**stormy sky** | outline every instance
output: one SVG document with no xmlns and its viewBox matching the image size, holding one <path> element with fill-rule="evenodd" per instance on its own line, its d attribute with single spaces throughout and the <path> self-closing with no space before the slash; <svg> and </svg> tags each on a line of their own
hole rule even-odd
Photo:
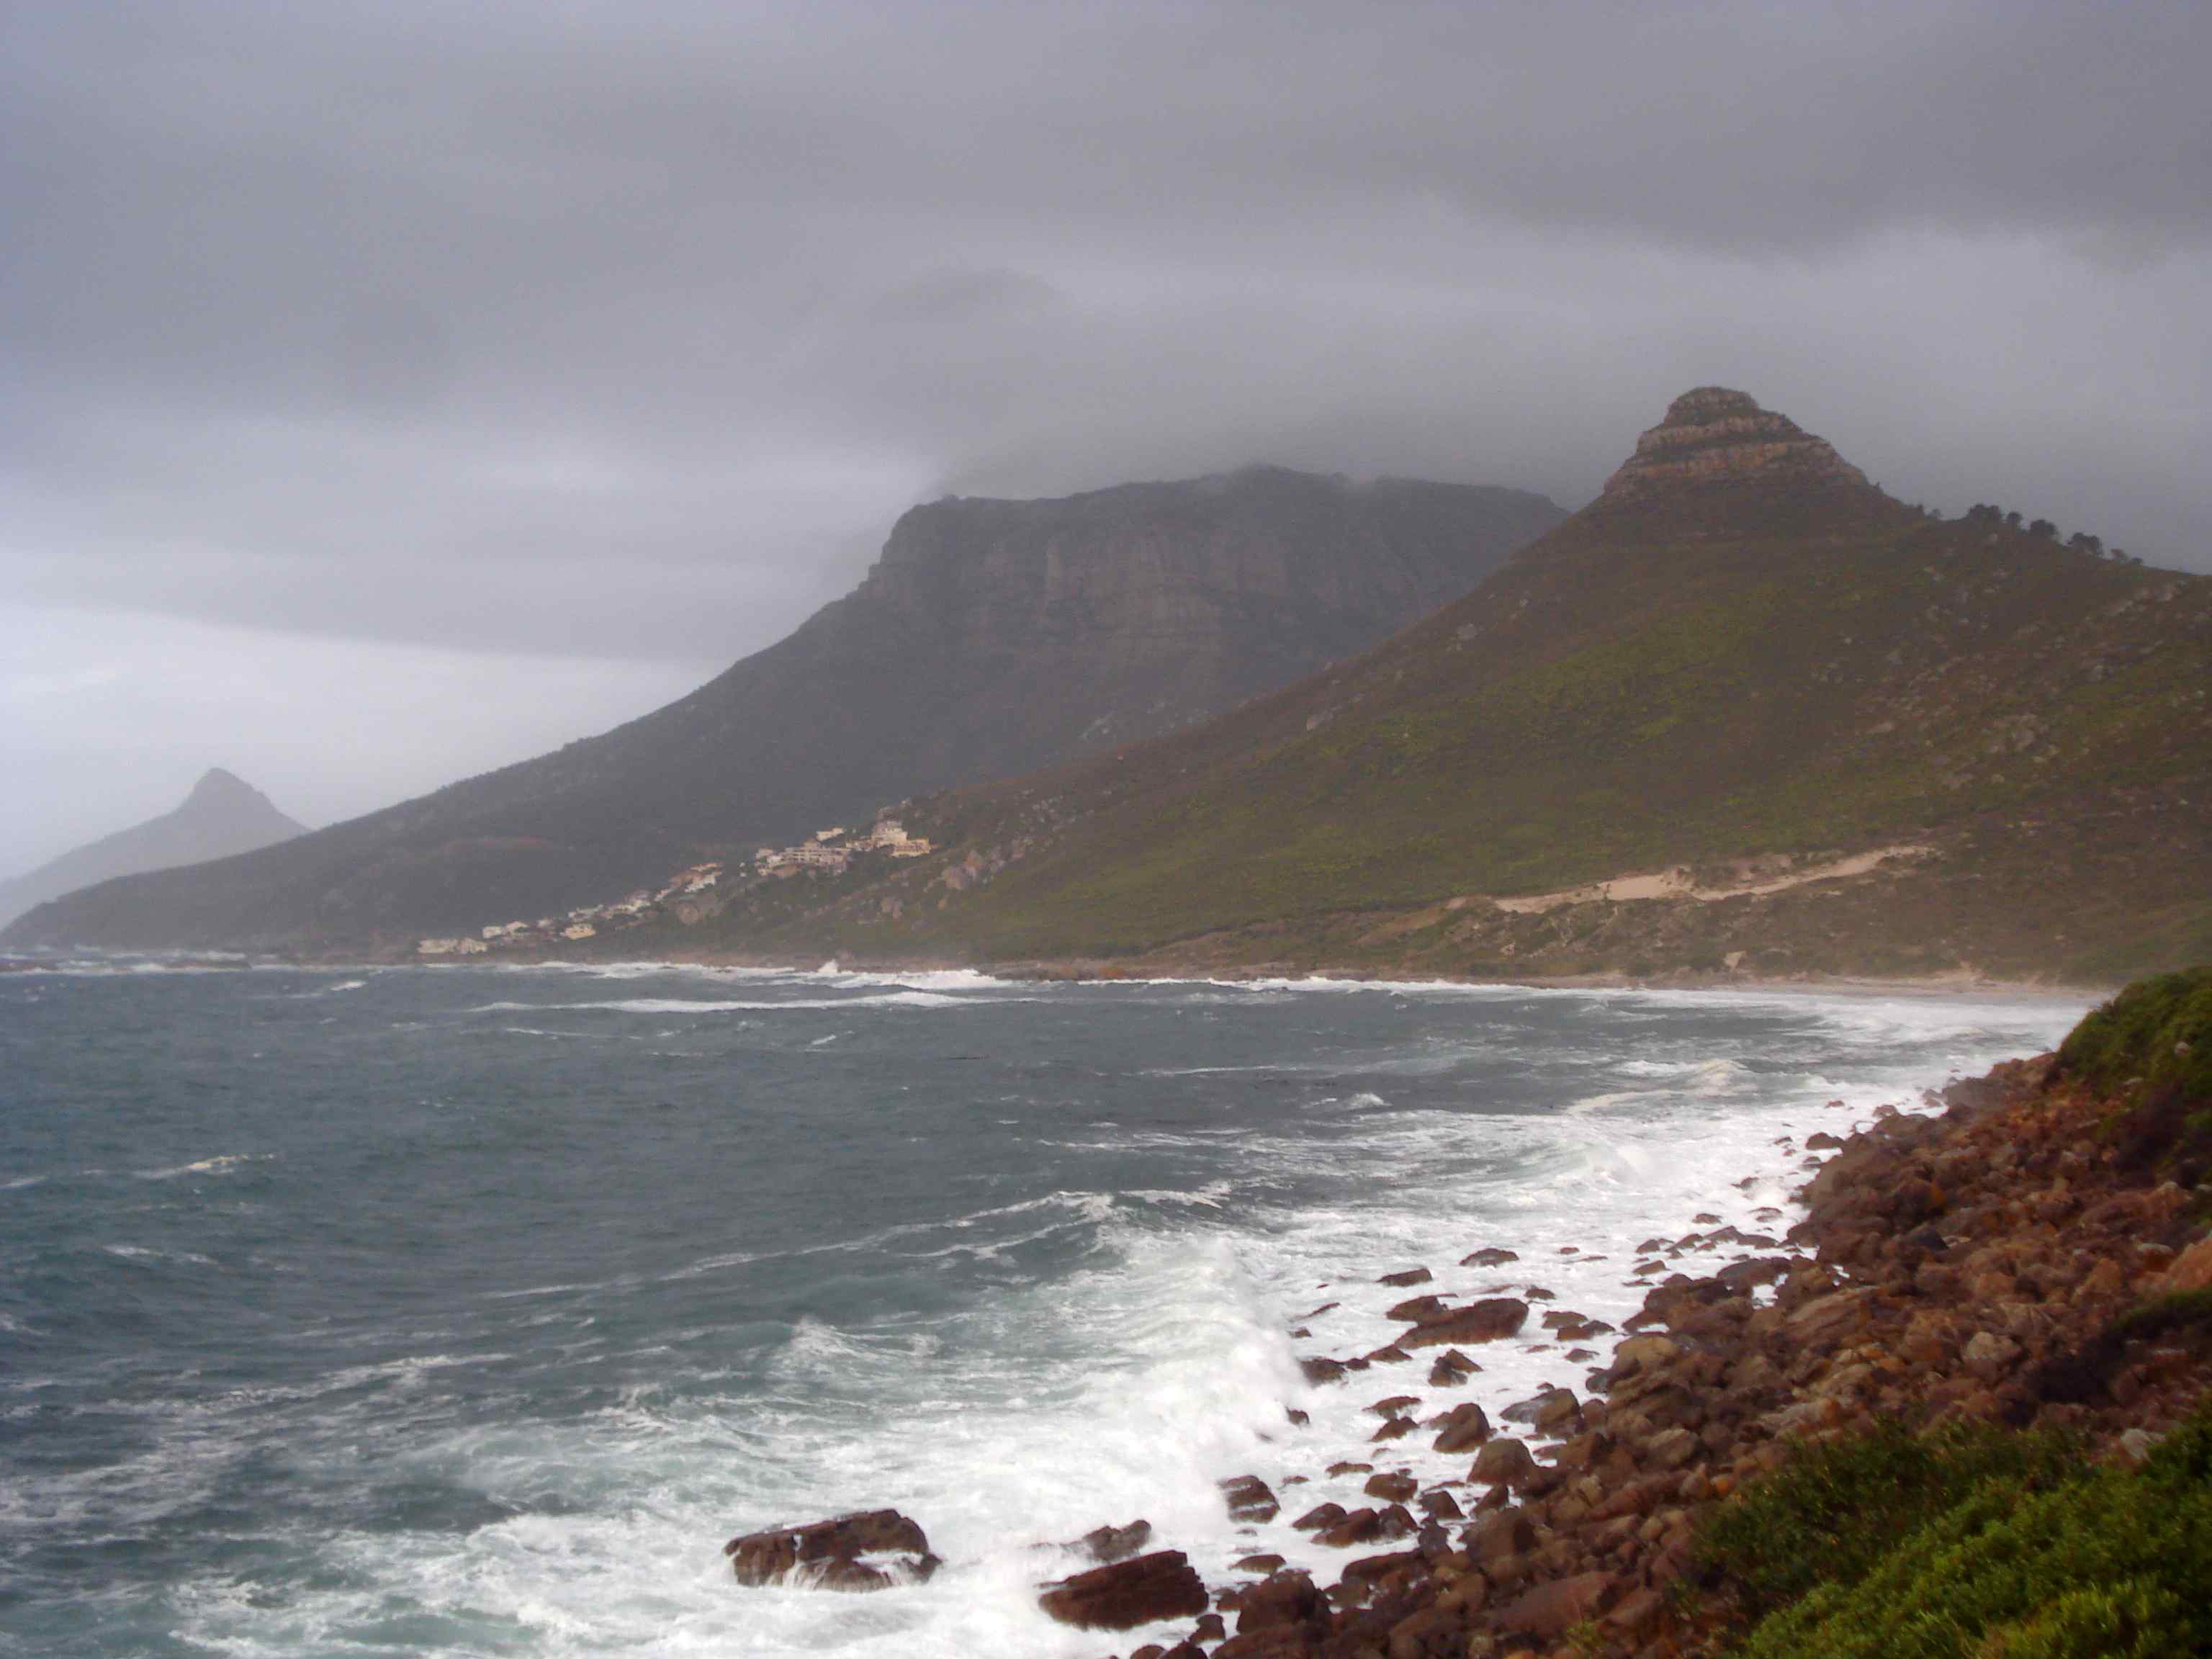
<svg viewBox="0 0 2212 1659">
<path fill-rule="evenodd" d="M 1579 506 L 1677 392 L 1705 381 L 1739 386 L 1830 439 L 1893 494 L 1953 512 L 1990 498 L 2184 568 L 2212 569 L 2212 8 L 2197 3 L 1752 5 L 825 3 L 11 1 L 0 22 L 0 874 L 171 805 L 209 763 L 228 764 L 313 823 L 344 817 L 642 713 L 785 631 L 860 575 L 902 507 L 944 493 L 1046 494 L 1259 461 L 1527 486 Z"/>
</svg>

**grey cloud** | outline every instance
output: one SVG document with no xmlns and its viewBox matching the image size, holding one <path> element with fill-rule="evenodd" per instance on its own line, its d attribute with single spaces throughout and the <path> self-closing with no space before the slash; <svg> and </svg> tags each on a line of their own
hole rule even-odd
<svg viewBox="0 0 2212 1659">
<path fill-rule="evenodd" d="M 1578 501 L 1683 385 L 1729 380 L 1829 434 L 1900 494 L 1954 508 L 1992 495 L 2173 561 L 2207 562 L 2212 501 L 2191 459 L 2209 447 L 2212 125 L 2201 118 L 2212 16 L 2200 5 L 1713 6 L 992 5 L 85 5 L 58 0 L 11 8 L 0 43 L 0 199 L 12 236 L 0 347 L 18 374 L 0 472 L 0 573 L 24 599 L 491 649 L 711 659 L 763 644 L 852 579 L 900 507 L 941 489 L 1038 492 L 1269 460 L 1524 483 Z"/>
</svg>

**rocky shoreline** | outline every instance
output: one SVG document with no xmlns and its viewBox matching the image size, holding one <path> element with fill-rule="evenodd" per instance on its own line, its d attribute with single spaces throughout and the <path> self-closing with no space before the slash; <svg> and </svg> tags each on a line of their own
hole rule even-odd
<svg viewBox="0 0 2212 1659">
<path fill-rule="evenodd" d="M 1709 1650 L 1741 1620 L 1700 1539 L 1731 1494 L 1787 1465 L 1800 1447 L 1870 1433 L 1880 1425 L 1983 1424 L 2065 1429 L 2096 1459 L 2137 1461 L 2212 1391 L 2212 1322 L 2189 1311 L 2212 1292 L 2212 1247 L 2187 1189 L 2169 1178 L 2175 1111 L 2151 1122 L 2044 1055 L 1947 1088 L 1925 1116 L 1885 1108 L 1858 1133 L 1808 1137 L 1803 1218 L 1782 1239 L 1733 1227 L 1644 1243 L 1630 1276 L 1650 1288 L 1607 1363 L 1576 1389 L 1548 1387 L 1490 1418 L 1471 1400 L 1442 1407 L 1407 1391 L 1376 1401 L 1371 1442 L 1316 1450 L 1313 1476 L 1368 1474 L 1359 1508 L 1324 1501 L 1287 1523 L 1340 1565 L 1333 1571 L 1292 1568 L 1257 1530 L 1297 1505 L 1252 1475 L 1223 1484 L 1231 1516 L 1255 1530 L 1241 1583 L 1206 1588 L 1181 1552 L 1152 1549 L 1146 1524 L 1103 1528 L 1073 1547 L 1101 1565 L 1040 1589 L 1048 1613 L 1086 1629 L 1137 1630 L 1189 1620 L 1176 1638 L 1133 1648 L 1126 1659 L 1468 1659 L 1508 1655 L 1675 1656 Z M 1422 1267 L 1385 1276 L 1403 1334 L 1380 1351 L 1304 1361 L 1317 1388 L 1346 1387 L 1412 1365 L 1431 1395 L 1465 1385 L 1488 1344 L 1516 1335 L 1533 1316 L 1562 1345 L 1615 1334 L 1533 1285 L 1454 1304 Z M 1436 1479 L 1382 1466 L 1399 1441 L 1470 1460 L 1457 1477 Z M 785 1557 L 769 1540 L 823 1531 L 822 1526 L 732 1540 L 738 1564 Z M 933 1568 L 918 1528 L 864 1516 Z M 884 1569 L 855 1555 L 818 1576 L 850 1585 Z M 1502 1268 L 1516 1257 L 1495 1246 L 1469 1253 L 1462 1267 Z M 1681 1269 L 1715 1251 L 1734 1258 L 1711 1273 Z"/>
</svg>

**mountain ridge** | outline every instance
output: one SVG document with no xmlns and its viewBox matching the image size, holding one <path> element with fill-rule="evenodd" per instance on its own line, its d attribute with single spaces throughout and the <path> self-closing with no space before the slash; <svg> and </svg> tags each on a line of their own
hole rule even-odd
<svg viewBox="0 0 2212 1659">
<path fill-rule="evenodd" d="M 1036 503 L 951 498 L 908 510 L 862 582 L 781 640 L 662 708 L 590 738 L 179 880 L 126 880 L 19 920 L 10 942 L 353 949 L 554 912 L 641 884 L 701 858 L 727 856 L 922 791 L 1018 772 L 1215 713 L 1330 659 L 1353 654 L 1473 582 L 1564 514 L 1543 497 L 1496 487 L 1347 480 L 1263 467 L 1186 482 L 1129 485 Z"/>
<path fill-rule="evenodd" d="M 1460 599 L 1368 653 L 1189 731 L 1071 768 L 920 803 L 907 819 L 950 853 L 811 907 L 763 898 L 732 909 L 721 931 L 727 949 L 1003 963 L 1048 960 L 1188 972 L 1280 967 L 1504 977 L 1678 972 L 2061 975 L 2106 982 L 2212 952 L 2212 580 L 2105 560 L 1984 508 L 1948 521 L 1889 499 L 1826 444 L 1737 392 L 1705 387 L 1679 400 L 1597 499 Z M 1534 907 L 1516 901 L 1671 873 L 1666 890 L 1622 900 L 1603 891 Z M 1929 845 L 1925 856 L 1852 862 L 1898 842 Z M 1792 878 L 1833 865 L 1851 874 Z"/>
</svg>

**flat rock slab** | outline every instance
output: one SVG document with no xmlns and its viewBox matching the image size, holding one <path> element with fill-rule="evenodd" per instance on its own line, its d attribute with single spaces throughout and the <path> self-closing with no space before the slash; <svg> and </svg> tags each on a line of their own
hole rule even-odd
<svg viewBox="0 0 2212 1659">
<path fill-rule="evenodd" d="M 1042 1609 L 1058 1622 L 1085 1628 L 1124 1631 L 1164 1620 L 1194 1617 L 1206 1612 L 1210 1601 L 1203 1583 L 1182 1551 L 1163 1551 L 1095 1568 L 1046 1587 L 1038 1601 Z"/>
<path fill-rule="evenodd" d="M 1398 1346 L 1407 1349 L 1491 1341 L 1508 1338 L 1518 1333 L 1527 1321 L 1530 1310 L 1528 1302 L 1512 1297 L 1492 1297 L 1444 1312 L 1418 1325 L 1398 1340 Z"/>
</svg>

